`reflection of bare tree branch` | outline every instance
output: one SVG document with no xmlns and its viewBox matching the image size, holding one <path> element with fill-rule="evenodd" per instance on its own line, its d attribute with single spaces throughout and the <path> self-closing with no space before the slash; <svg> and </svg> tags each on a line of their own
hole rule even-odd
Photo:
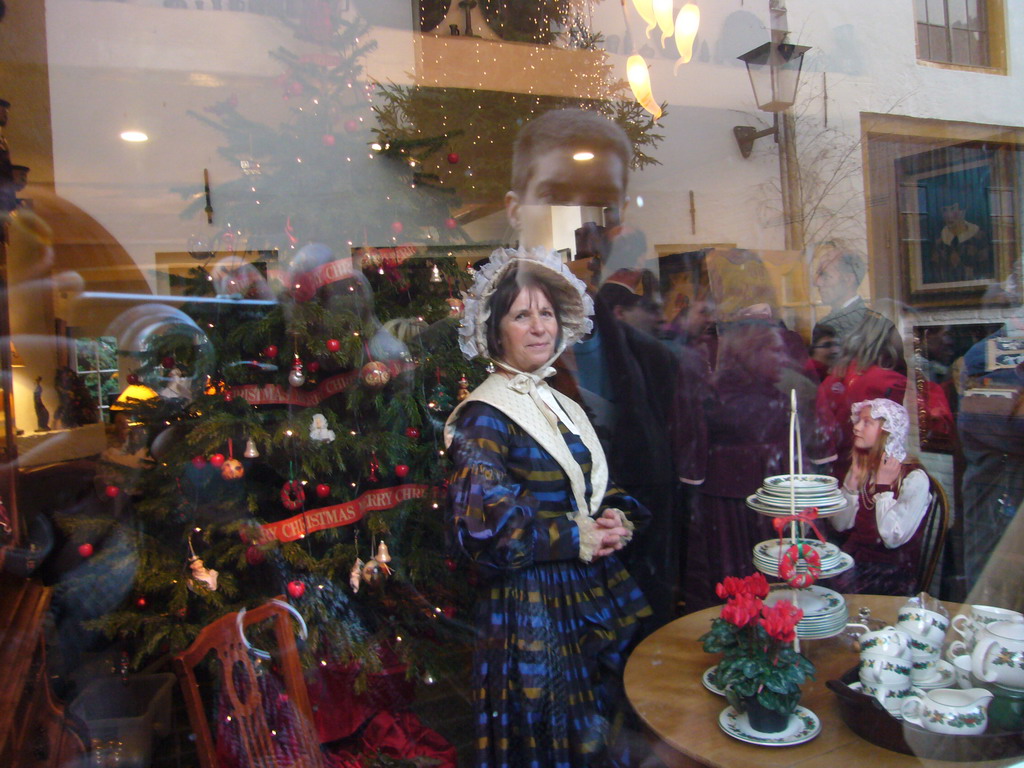
<svg viewBox="0 0 1024 768">
<path fill-rule="evenodd" d="M 852 250 L 866 250 L 866 234 L 862 153 L 863 139 L 846 132 L 826 122 L 827 109 L 822 104 L 825 94 L 825 78 L 817 73 L 809 73 L 802 79 L 794 112 L 797 159 L 796 177 L 800 190 L 801 208 L 788 213 L 803 225 L 805 243 L 810 244 L 830 239 Z M 764 208 L 773 224 L 784 223 L 784 213 L 780 204 L 782 190 L 780 179 L 774 178 L 763 185 L 765 203 Z M 891 113 L 906 100 L 906 95 L 894 101 L 883 113 Z M 834 81 L 829 84 L 834 90 L 838 84 Z"/>
</svg>

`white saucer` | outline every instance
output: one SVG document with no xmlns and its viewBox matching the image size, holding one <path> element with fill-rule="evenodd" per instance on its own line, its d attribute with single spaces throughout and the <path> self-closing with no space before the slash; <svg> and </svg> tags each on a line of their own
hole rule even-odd
<svg viewBox="0 0 1024 768">
<path fill-rule="evenodd" d="M 725 691 L 716 685 L 715 680 L 715 674 L 717 669 L 717 665 L 715 665 L 706 669 L 702 676 L 702 682 L 705 688 L 716 695 L 725 696 Z"/>
<path fill-rule="evenodd" d="M 788 506 L 770 507 L 759 502 L 755 494 L 752 494 L 746 498 L 746 505 L 758 513 L 774 517 L 779 517 L 788 516 L 792 513 Z M 848 504 L 840 503 L 826 507 L 818 507 L 818 517 L 821 518 L 832 516 L 846 509 Z M 806 505 L 802 506 L 798 505 L 797 510 L 800 511 L 806 506 L 815 506 L 813 505 Z"/>
<path fill-rule="evenodd" d="M 812 739 L 820 733 L 821 727 L 820 719 L 810 710 L 798 705 L 787 726 L 783 731 L 776 733 L 763 733 L 750 727 L 747 715 L 739 713 L 730 705 L 719 714 L 719 726 L 726 734 L 743 742 L 765 746 L 788 746 L 800 744 Z"/>
<path fill-rule="evenodd" d="M 932 678 L 922 681 L 912 683 L 916 687 L 928 690 L 942 688 L 947 688 L 955 684 L 956 677 L 955 668 L 947 661 L 940 659 L 936 663 L 935 674 Z"/>
</svg>

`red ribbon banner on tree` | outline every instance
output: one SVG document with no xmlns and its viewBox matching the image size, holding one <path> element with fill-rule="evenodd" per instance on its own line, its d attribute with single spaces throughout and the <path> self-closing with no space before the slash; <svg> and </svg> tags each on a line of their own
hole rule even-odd
<svg viewBox="0 0 1024 768">
<path fill-rule="evenodd" d="M 356 272 L 351 256 L 330 261 L 312 269 L 304 274 L 308 289 L 314 292 L 325 285 L 351 278 Z M 293 277 L 286 270 L 278 269 L 268 270 L 268 278 L 275 279 L 286 285 L 290 283 Z"/>
<path fill-rule="evenodd" d="M 234 386 L 229 389 L 233 397 L 243 398 L 252 405 L 289 405 L 301 407 L 314 407 L 326 399 L 344 391 L 357 381 L 360 371 L 354 370 L 330 378 L 322 382 L 313 391 L 302 391 L 294 387 L 275 384 Z M 415 368 L 415 363 L 399 361 L 389 361 L 382 363 L 387 367 L 392 379 L 401 373 Z"/>
<path fill-rule="evenodd" d="M 336 505 L 309 510 L 290 518 L 272 523 L 263 524 L 261 528 L 265 536 L 274 538 L 283 542 L 293 541 L 314 532 L 351 524 L 363 518 L 367 513 L 389 509 L 405 501 L 422 498 L 430 492 L 431 486 L 424 484 L 403 484 L 403 485 L 369 491 L 351 501 Z"/>
</svg>

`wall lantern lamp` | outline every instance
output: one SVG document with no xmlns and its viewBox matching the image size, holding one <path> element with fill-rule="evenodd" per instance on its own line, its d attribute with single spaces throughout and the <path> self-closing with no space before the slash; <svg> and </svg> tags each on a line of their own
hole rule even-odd
<svg viewBox="0 0 1024 768">
<path fill-rule="evenodd" d="M 775 124 L 770 128 L 759 130 L 749 126 L 736 126 L 733 130 L 743 158 L 749 157 L 755 141 L 763 136 L 772 135 L 778 136 L 778 113 L 786 110 L 794 104 L 804 55 L 811 47 L 781 42 L 768 42 L 737 57 L 745 63 L 758 109 L 775 114 Z"/>
</svg>

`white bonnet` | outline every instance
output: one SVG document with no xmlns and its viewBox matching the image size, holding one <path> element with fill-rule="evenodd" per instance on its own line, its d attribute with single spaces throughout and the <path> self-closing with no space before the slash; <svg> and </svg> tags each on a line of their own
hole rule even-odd
<svg viewBox="0 0 1024 768">
<path fill-rule="evenodd" d="M 466 358 L 488 357 L 487 330 L 490 314 L 489 301 L 502 278 L 514 264 L 530 264 L 548 271 L 557 278 L 552 289 L 558 293 L 552 297 L 559 308 L 563 347 L 573 344 L 591 331 L 593 324 L 589 317 L 593 312 L 593 301 L 587 293 L 585 284 L 570 271 L 557 253 L 540 248 L 528 250 L 496 249 L 486 263 L 476 272 L 472 286 L 463 293 L 465 309 L 459 329 L 459 346 Z"/>
<path fill-rule="evenodd" d="M 906 444 L 909 431 L 909 416 L 907 410 L 900 404 L 886 398 L 878 398 L 855 403 L 851 409 L 851 418 L 855 422 L 863 408 L 869 407 L 871 417 L 875 419 L 884 419 L 882 429 L 889 434 L 885 449 L 885 454 L 902 462 L 907 456 Z"/>
</svg>

